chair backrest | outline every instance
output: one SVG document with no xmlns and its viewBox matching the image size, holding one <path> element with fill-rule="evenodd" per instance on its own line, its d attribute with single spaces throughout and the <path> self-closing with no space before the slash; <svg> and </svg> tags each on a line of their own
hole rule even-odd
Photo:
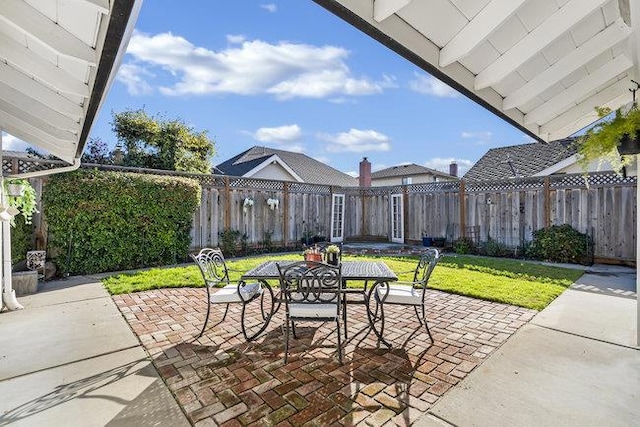
<svg viewBox="0 0 640 427">
<path fill-rule="evenodd" d="M 420 285 L 424 288 L 426 288 L 426 285 L 432 272 L 440 258 L 440 254 L 438 250 L 434 248 L 429 248 L 422 254 L 417 265 L 414 273 L 414 277 L 413 282 Z"/>
<path fill-rule="evenodd" d="M 222 251 L 218 248 L 204 248 L 196 255 L 190 255 L 199 267 L 205 282 L 208 287 L 212 287 L 222 282 L 227 283 L 229 282 L 228 272 Z"/>
<path fill-rule="evenodd" d="M 304 261 L 284 265 L 276 264 L 279 272 L 281 289 L 285 297 L 285 303 L 320 304 L 335 303 L 339 305 L 342 280 L 341 275 L 341 266 L 333 266 L 318 262 Z"/>
</svg>

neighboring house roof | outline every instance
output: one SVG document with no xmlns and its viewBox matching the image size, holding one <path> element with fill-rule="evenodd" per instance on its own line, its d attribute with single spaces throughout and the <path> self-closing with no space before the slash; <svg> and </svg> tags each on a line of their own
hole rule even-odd
<svg viewBox="0 0 640 427">
<path fill-rule="evenodd" d="M 479 181 L 496 180 L 518 177 L 529 177 L 534 176 L 560 162 L 576 155 L 577 149 L 574 143 L 574 137 L 545 143 L 533 143 L 490 149 L 464 176 L 465 180 Z"/>
<path fill-rule="evenodd" d="M 325 184 L 341 186 L 357 186 L 357 179 L 333 168 L 304 154 L 289 151 L 274 149 L 266 147 L 255 146 L 217 165 L 216 168 L 227 175 L 236 176 L 244 176 L 248 173 L 259 168 L 266 163 L 270 163 L 275 160 L 283 166 L 287 171 L 300 178 L 302 182 L 320 184 Z"/>
<path fill-rule="evenodd" d="M 394 166 L 371 173 L 371 179 L 378 179 L 396 177 L 405 177 L 419 175 L 432 175 L 452 179 L 456 179 L 458 178 L 449 174 L 422 166 L 415 164 L 406 164 Z"/>
</svg>

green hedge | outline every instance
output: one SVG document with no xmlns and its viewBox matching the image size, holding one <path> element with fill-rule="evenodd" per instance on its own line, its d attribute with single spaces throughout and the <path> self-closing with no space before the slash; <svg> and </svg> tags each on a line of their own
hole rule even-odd
<svg viewBox="0 0 640 427">
<path fill-rule="evenodd" d="M 34 229 L 32 224 L 26 224 L 23 215 L 17 215 L 14 219 L 14 226 L 11 227 L 11 242 L 12 264 L 15 264 L 26 259 L 26 252 L 32 250 L 32 238 Z"/>
<path fill-rule="evenodd" d="M 170 264 L 180 260 L 185 260 L 188 254 L 192 216 L 199 204 L 201 188 L 198 182 L 192 179 L 93 170 L 54 175 L 48 180 L 43 192 L 43 208 L 48 226 L 48 252 L 62 273 L 85 274 Z"/>
</svg>

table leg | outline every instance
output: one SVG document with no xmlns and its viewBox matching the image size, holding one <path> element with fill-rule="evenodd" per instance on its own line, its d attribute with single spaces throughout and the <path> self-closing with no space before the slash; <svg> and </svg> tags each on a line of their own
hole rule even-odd
<svg viewBox="0 0 640 427">
<path fill-rule="evenodd" d="M 280 297 L 276 300 L 274 292 L 270 285 L 265 280 L 258 280 L 262 285 L 263 291 L 260 297 L 260 305 L 261 315 L 264 321 L 264 323 L 255 334 L 249 335 L 247 333 L 245 325 L 245 314 L 246 308 L 249 302 L 243 304 L 241 319 L 241 328 L 244 336 L 247 341 L 252 341 L 260 335 L 268 326 L 271 320 L 280 308 L 281 304 Z M 267 291 L 271 299 L 271 307 L 268 314 L 265 313 L 264 306 L 264 298 Z"/>
<path fill-rule="evenodd" d="M 369 292 L 364 293 L 367 316 L 372 330 L 377 337 L 379 342 L 382 342 L 386 347 L 391 348 L 391 344 L 383 338 L 385 320 L 384 319 L 384 311 L 382 303 L 388 294 L 389 290 L 388 282 L 377 282 L 371 287 Z M 381 326 L 380 331 L 376 328 L 376 324 L 378 307 L 380 308 L 380 314 Z M 376 314 L 372 313 L 370 303 L 373 292 L 373 297 L 376 304 Z M 379 299 L 377 291 L 378 287 L 384 288 L 386 291 L 381 300 Z"/>
</svg>

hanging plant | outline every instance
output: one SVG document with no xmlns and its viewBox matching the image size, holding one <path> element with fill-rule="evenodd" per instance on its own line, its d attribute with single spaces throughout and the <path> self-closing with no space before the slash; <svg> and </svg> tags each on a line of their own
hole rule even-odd
<svg viewBox="0 0 640 427">
<path fill-rule="evenodd" d="M 248 197 L 244 199 L 243 206 L 243 212 L 245 212 L 245 214 L 248 210 L 248 208 L 253 207 L 254 203 L 253 199 L 252 199 Z"/>
<path fill-rule="evenodd" d="M 589 129 L 578 141 L 578 147 L 579 163 L 585 172 L 594 161 L 598 161 L 599 166 L 604 162 L 609 162 L 616 172 L 620 172 L 625 166 L 629 166 L 634 161 L 634 154 L 640 153 L 640 111 L 635 105 L 624 115 L 620 110 L 616 111 L 611 119 L 601 121 Z M 598 115 L 602 118 L 611 115 L 611 110 L 607 108 L 597 108 Z"/>
<path fill-rule="evenodd" d="M 20 214 L 24 217 L 25 224 L 31 224 L 33 214 L 37 212 L 36 197 L 36 192 L 27 179 L 6 179 L 4 184 L 7 203 L 7 205 L 2 213 L 8 213 L 11 217 L 11 225 L 14 226 L 13 216 Z M 21 191 L 17 191 L 20 186 Z"/>
<path fill-rule="evenodd" d="M 277 209 L 279 206 L 279 200 L 274 198 L 268 198 L 266 202 L 270 207 L 271 210 Z"/>
</svg>

